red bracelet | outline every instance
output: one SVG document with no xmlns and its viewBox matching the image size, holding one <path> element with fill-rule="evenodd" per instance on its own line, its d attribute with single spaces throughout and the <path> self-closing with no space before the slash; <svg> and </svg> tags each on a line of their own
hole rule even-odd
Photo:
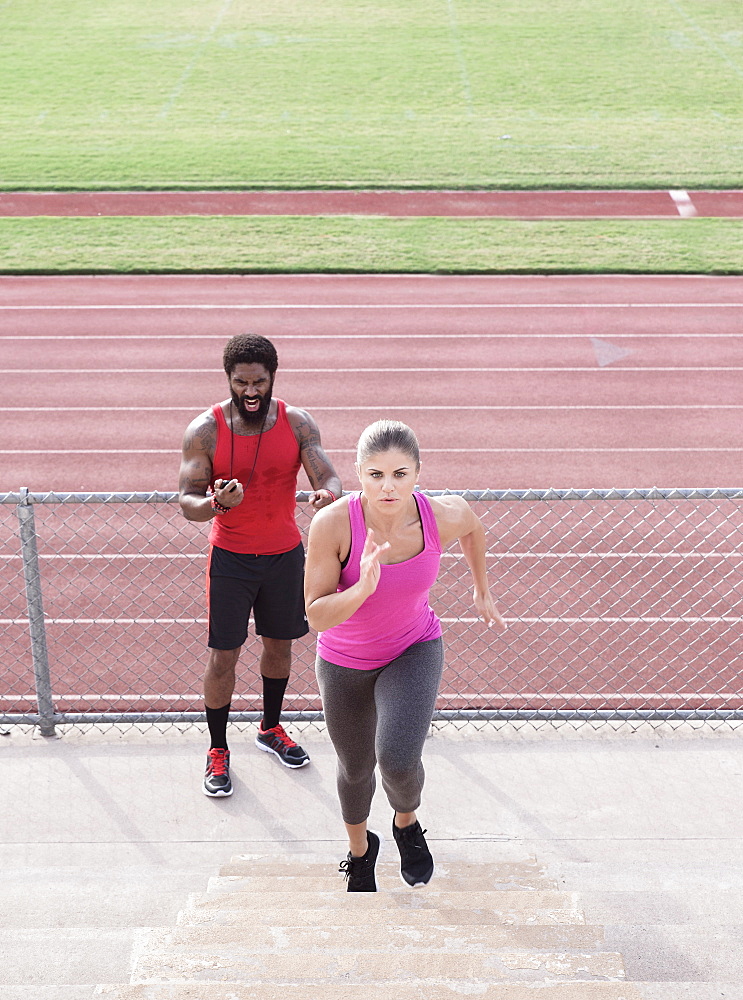
<svg viewBox="0 0 743 1000">
<path fill-rule="evenodd" d="M 211 497 L 211 506 L 214 511 L 218 514 L 223 514 L 229 512 L 230 508 L 223 505 L 217 501 L 213 494 Z"/>
<path fill-rule="evenodd" d="M 322 489 L 326 492 L 329 493 L 332 499 L 331 502 L 336 502 L 337 498 L 333 492 L 326 487 Z"/>
</svg>

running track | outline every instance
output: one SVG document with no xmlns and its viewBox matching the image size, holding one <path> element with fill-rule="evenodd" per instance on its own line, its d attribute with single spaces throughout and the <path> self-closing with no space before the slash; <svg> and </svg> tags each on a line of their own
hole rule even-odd
<svg viewBox="0 0 743 1000">
<path fill-rule="evenodd" d="M 325 446 L 348 486 L 353 486 L 353 446 L 360 430 L 383 413 L 407 421 L 418 431 L 425 456 L 420 484 L 426 488 L 633 487 L 726 487 L 742 485 L 743 425 L 743 278 L 701 277 L 269 276 L 0 277 L 2 492 L 27 486 L 33 490 L 174 490 L 182 431 L 193 416 L 227 394 L 219 357 L 226 337 L 248 329 L 275 340 L 280 358 L 276 394 L 310 410 L 319 421 Z"/>
<path fill-rule="evenodd" d="M 625 190 L 575 191 L 297 191 L 89 192 L 0 192 L 0 216 L 227 215 L 346 215 L 488 217 L 541 218 L 613 218 L 743 217 L 743 191 Z"/>
<path fill-rule="evenodd" d="M 352 487 L 353 446 L 361 428 L 381 414 L 401 417 L 418 431 L 424 455 L 421 485 L 427 488 L 741 486 L 741 318 L 743 278 L 411 277 L 313 276 L 0 278 L 0 320 L 3 441 L 2 490 L 173 490 L 176 483 L 181 433 L 192 416 L 226 394 L 218 357 L 227 336 L 248 329 L 271 336 L 280 352 L 277 394 L 312 411 L 347 487 Z M 733 645 L 740 642 L 731 523 L 704 514 L 699 523 L 686 520 L 692 506 L 646 504 L 625 540 L 615 538 L 623 511 L 545 507 L 532 524 L 526 505 L 505 505 L 492 526 L 494 584 L 511 626 L 504 640 L 484 631 L 472 616 L 458 561 L 449 556 L 436 596 L 447 622 L 448 661 L 443 707 L 738 707 L 743 701 Z M 139 523 L 133 510 L 88 507 L 75 531 L 61 527 L 59 556 L 42 554 L 52 664 L 59 709 L 199 709 L 203 639 L 201 580 L 203 557 L 199 530 L 160 507 L 157 524 Z M 1 678 L 0 709 L 29 711 L 28 653 L 21 588 L 6 603 L 9 672 Z M 311 642 L 299 646 L 290 707 L 315 706 Z M 247 663 L 236 707 L 256 706 L 255 674 Z M 134 518 L 122 544 L 115 522 L 121 516 Z M 659 576 L 659 546 L 672 567 Z M 700 555 L 715 548 L 714 569 Z"/>
</svg>

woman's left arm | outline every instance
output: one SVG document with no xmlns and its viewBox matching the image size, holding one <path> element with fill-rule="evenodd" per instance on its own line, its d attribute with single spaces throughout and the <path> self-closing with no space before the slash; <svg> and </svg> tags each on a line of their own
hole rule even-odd
<svg viewBox="0 0 743 1000">
<path fill-rule="evenodd" d="M 495 623 L 502 630 L 507 626 L 495 607 L 489 590 L 486 562 L 486 537 L 484 527 L 467 502 L 462 497 L 453 497 L 437 498 L 438 502 L 435 507 L 443 549 L 454 539 L 458 539 L 473 580 L 473 601 L 476 609 L 488 627 Z"/>
</svg>

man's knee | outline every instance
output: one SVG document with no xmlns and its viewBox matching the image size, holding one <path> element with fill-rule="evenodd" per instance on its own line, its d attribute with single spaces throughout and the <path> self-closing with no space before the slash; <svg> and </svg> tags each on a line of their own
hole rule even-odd
<svg viewBox="0 0 743 1000">
<path fill-rule="evenodd" d="M 209 654 L 208 667 L 208 671 L 214 675 L 220 677 L 226 677 L 233 673 L 240 655 L 241 647 L 228 650 L 210 649 Z"/>
<path fill-rule="evenodd" d="M 292 640 L 281 640 L 262 637 L 263 649 L 263 655 L 261 659 L 261 669 L 266 676 L 281 677 L 288 677 L 290 672 L 292 655 Z"/>
</svg>

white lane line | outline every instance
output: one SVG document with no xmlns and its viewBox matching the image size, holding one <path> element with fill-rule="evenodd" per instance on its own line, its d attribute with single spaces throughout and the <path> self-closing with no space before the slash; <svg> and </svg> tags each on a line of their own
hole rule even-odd
<svg viewBox="0 0 743 1000">
<path fill-rule="evenodd" d="M 407 333 L 401 334 L 345 334 L 273 334 L 272 339 L 277 342 L 296 340 L 305 344 L 312 341 L 369 341 L 392 340 L 397 341 L 420 340 L 525 340 L 572 340 L 585 341 L 586 333 L 450 333 L 444 334 L 424 333 Z M 621 339 L 645 340 L 654 339 L 664 340 L 689 339 L 741 339 L 743 333 L 679 333 L 675 332 L 611 332 L 612 340 Z M 111 342 L 111 334 L 92 333 L 73 335 L 18 335 L 14 334 L 0 335 L 0 342 L 33 341 L 78 341 L 87 343 L 100 341 Z M 199 335 L 117 335 L 114 343 L 125 341 L 203 341 L 224 344 L 225 336 Z"/>
<path fill-rule="evenodd" d="M 730 623 L 735 624 L 743 622 L 743 616 L 653 616 L 582 617 L 578 616 L 572 617 L 545 616 L 538 617 L 504 618 L 504 621 L 525 624 L 604 624 L 683 623 Z M 465 624 L 482 623 L 482 619 L 474 617 L 464 617 L 460 618 L 441 618 L 441 623 L 456 624 Z"/>
<path fill-rule="evenodd" d="M 620 448 L 608 447 L 584 448 L 578 447 L 550 448 L 437 448 L 425 447 L 426 453 L 455 454 L 481 453 L 486 454 L 517 453 L 549 454 L 554 453 L 669 453 L 673 452 L 690 453 L 710 452 L 715 453 L 740 453 L 743 448 L 731 447 L 646 447 Z M 0 455 L 77 455 L 81 454 L 108 455 L 180 455 L 182 451 L 173 449 L 2 449 Z M 324 448 L 326 454 L 356 454 L 356 448 Z"/>
<path fill-rule="evenodd" d="M 546 616 L 544 617 L 504 617 L 504 622 L 520 624 L 612 624 L 703 623 L 715 623 L 738 624 L 743 622 L 743 616 L 663 616 L 643 617 L 637 616 L 615 617 L 568 617 Z M 204 625 L 209 621 L 204 618 L 103 618 L 58 618 L 46 617 L 45 622 L 49 625 Z M 474 617 L 443 617 L 439 620 L 444 624 L 482 624 L 482 619 Z M 29 625 L 29 618 L 17 618 L 15 619 L 0 619 L 0 625 Z"/>
<path fill-rule="evenodd" d="M 700 691 L 696 690 L 680 691 L 669 689 L 667 693 L 627 688 L 624 692 L 617 692 L 553 691 L 545 692 L 537 690 L 531 692 L 515 691 L 480 692 L 475 689 L 465 694 L 454 692 L 440 692 L 438 697 L 444 701 L 477 702 L 484 700 L 493 700 L 501 709 L 505 703 L 514 701 L 527 702 L 538 700 L 549 703 L 559 698 L 561 702 L 576 701 L 624 702 L 633 698 L 664 703 L 674 700 L 688 701 L 697 698 L 709 700 L 714 699 L 732 699 L 741 698 L 743 690 L 733 691 Z M 110 698 L 119 698 L 117 694 Z"/>
<path fill-rule="evenodd" d="M 683 190 L 670 190 L 669 194 L 675 205 L 680 216 L 685 217 L 693 217 L 697 215 L 697 211 L 687 191 Z"/>
<path fill-rule="evenodd" d="M 208 619 L 186 618 L 102 618 L 59 618 L 45 617 L 45 623 L 51 625 L 130 625 L 134 624 L 141 625 L 177 625 L 208 624 Z M 15 619 L 0 619 L 0 625 L 29 625 L 29 618 L 17 618 Z"/>
<path fill-rule="evenodd" d="M 619 692 L 551 691 L 535 690 L 530 692 L 501 690 L 493 692 L 481 692 L 475 689 L 463 694 L 456 692 L 439 692 L 438 701 L 479 702 L 490 699 L 503 707 L 503 702 L 527 702 L 538 701 L 550 703 L 557 699 L 563 702 L 582 701 L 619 702 L 623 704 L 633 698 L 664 703 L 681 700 L 687 702 L 693 699 L 735 699 L 743 696 L 743 691 L 700 691 L 696 690 L 678 691 L 670 689 L 665 693 L 628 688 Z M 98 693 L 55 692 L 55 702 L 95 702 L 102 701 L 138 703 L 146 701 L 169 702 L 203 702 L 203 694 L 186 692 L 179 694 L 151 691 L 147 691 L 137 694 L 121 694 L 106 690 Z M 0 694 L 0 702 L 13 706 L 25 703 L 37 708 L 37 697 L 32 691 L 24 694 Z M 283 701 L 315 703 L 319 701 L 319 693 L 296 694 L 286 693 Z M 233 705 L 237 702 L 262 704 L 262 695 L 235 693 L 233 697 Z"/>
<path fill-rule="evenodd" d="M 433 310 L 508 309 L 527 309 L 542 310 L 565 309 L 575 310 L 598 309 L 673 309 L 696 308 L 706 309 L 743 307 L 743 302 L 624 302 L 602 303 L 577 302 L 573 303 L 488 303 L 466 302 L 440 303 L 421 302 L 411 303 L 267 303 L 214 303 L 104 304 L 34 304 L 0 304 L 0 311 L 40 311 L 173 310 L 177 311 L 190 310 L 278 310 L 282 311 L 301 310 L 380 310 L 391 311 L 397 309 Z"/>
<path fill-rule="evenodd" d="M 281 374 L 334 374 L 347 373 L 357 375 L 384 373 L 390 374 L 401 373 L 425 374 L 432 373 L 549 373 L 553 374 L 572 373 L 600 373 L 604 378 L 607 372 L 714 372 L 743 371 L 743 366 L 658 366 L 636 367 L 625 366 L 601 368 L 592 365 L 576 367 L 450 367 L 406 368 L 399 367 L 387 368 L 355 367 L 351 368 L 302 368 L 298 369 L 282 368 Z M 205 368 L 189 369 L 165 368 L 138 368 L 58 369 L 40 364 L 36 369 L 0 369 L 0 374 L 11 375 L 38 375 L 42 366 L 47 373 L 76 375 L 153 374 L 161 376 L 177 374 L 210 375 L 225 375 L 222 369 Z"/>
<path fill-rule="evenodd" d="M 600 560 L 612 559 L 621 560 L 674 560 L 743 559 L 743 550 L 727 551 L 631 552 L 600 551 L 596 552 L 579 552 L 572 550 L 565 552 L 530 551 L 510 551 L 506 553 L 494 552 L 486 553 L 485 559 L 501 561 L 505 560 L 522 561 L 530 559 L 535 560 L 595 559 Z M 39 561 L 82 561 L 143 560 L 147 561 L 184 559 L 190 561 L 206 559 L 206 550 L 202 552 L 184 553 L 167 553 L 57 554 L 39 553 Z M 454 552 L 446 552 L 441 555 L 442 560 L 450 560 L 464 563 L 464 555 Z M 21 562 L 23 557 L 19 554 L 0 554 L 0 561 Z"/>
<path fill-rule="evenodd" d="M 566 411 L 580 410 L 617 411 L 635 410 L 639 411 L 692 410 L 736 410 L 743 409 L 743 404 L 539 404 L 535 405 L 511 404 L 495 405 L 458 405 L 449 409 L 460 411 Z M 74 412 L 153 412 L 162 413 L 164 409 L 168 412 L 199 412 L 202 408 L 199 404 L 190 407 L 172 406 L 130 406 L 118 407 L 114 406 L 42 407 L 0 407 L 0 412 L 22 412 L 45 413 Z M 379 405 L 347 406 L 318 406 L 310 404 L 308 408 L 313 412 L 330 412 L 366 411 L 377 412 Z M 441 411 L 441 406 L 417 405 L 392 405 L 389 409 L 409 411 Z"/>
</svg>

